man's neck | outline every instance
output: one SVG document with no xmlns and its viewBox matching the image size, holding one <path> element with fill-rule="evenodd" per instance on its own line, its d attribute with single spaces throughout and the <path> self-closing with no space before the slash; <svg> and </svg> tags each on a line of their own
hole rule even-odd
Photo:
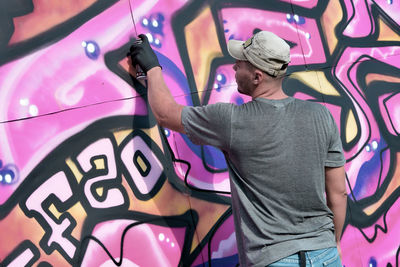
<svg viewBox="0 0 400 267">
<path fill-rule="evenodd" d="M 284 92 L 282 88 L 282 80 L 278 80 L 278 81 L 271 82 L 261 85 L 255 89 L 252 95 L 251 94 L 252 99 L 259 98 L 263 98 L 275 100 L 283 99 L 289 97 Z"/>
</svg>

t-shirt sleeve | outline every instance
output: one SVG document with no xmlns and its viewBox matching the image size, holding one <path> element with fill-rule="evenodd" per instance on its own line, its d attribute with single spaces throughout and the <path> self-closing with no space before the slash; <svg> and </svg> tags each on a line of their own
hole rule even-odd
<svg viewBox="0 0 400 267">
<path fill-rule="evenodd" d="M 327 158 L 325 162 L 325 167 L 340 167 L 344 165 L 345 163 L 345 158 L 343 152 L 342 144 L 339 133 L 338 128 L 334 119 L 330 112 L 328 111 L 329 115 L 330 125 L 330 140 L 328 148 Z"/>
<path fill-rule="evenodd" d="M 231 120 L 232 108 L 233 108 L 232 104 L 224 103 L 216 103 L 218 104 L 213 104 L 202 106 L 193 107 L 189 106 L 184 107 L 182 111 L 182 123 L 188 137 L 194 144 L 201 145 L 210 145 L 221 149 L 228 148 L 230 144 Z"/>
</svg>

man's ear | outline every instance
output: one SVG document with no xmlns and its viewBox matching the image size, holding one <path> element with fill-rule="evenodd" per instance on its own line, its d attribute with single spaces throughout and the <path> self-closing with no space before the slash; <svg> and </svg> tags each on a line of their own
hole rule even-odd
<svg viewBox="0 0 400 267">
<path fill-rule="evenodd" d="M 257 69 L 254 72 L 253 83 L 256 85 L 260 84 L 264 78 L 264 76 L 262 72 L 263 71 L 261 71 Z"/>
</svg>

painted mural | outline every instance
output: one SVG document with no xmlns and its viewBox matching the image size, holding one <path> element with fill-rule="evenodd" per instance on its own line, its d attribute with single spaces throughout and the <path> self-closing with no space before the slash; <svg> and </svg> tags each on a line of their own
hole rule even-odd
<svg viewBox="0 0 400 267">
<path fill-rule="evenodd" d="M 236 92 L 232 58 L 228 56 L 226 44 L 232 38 L 245 40 L 258 30 L 268 30 L 278 34 L 290 44 L 292 60 L 283 86 L 288 95 L 327 105 L 339 127 L 346 157 L 347 182 L 349 198 L 345 227 L 341 241 L 344 266 L 400 266 L 400 1 L 394 0 L 205 0 L 89 0 L 61 1 L 27 0 L 11 1 L 1 0 L 0 30 L 0 266 L 238 266 L 238 259 L 231 210 L 229 179 L 225 161 L 221 152 L 212 147 L 193 145 L 186 136 L 158 126 L 147 103 L 145 85 L 132 77 L 126 55 L 132 42 L 139 33 L 146 33 L 163 67 L 166 81 L 178 103 L 194 106 L 218 102 L 243 103 L 250 100 Z"/>
</svg>

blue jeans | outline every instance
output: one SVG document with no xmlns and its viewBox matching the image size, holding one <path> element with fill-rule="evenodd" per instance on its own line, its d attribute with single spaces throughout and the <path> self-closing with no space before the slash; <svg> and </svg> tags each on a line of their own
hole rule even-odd
<svg viewBox="0 0 400 267">
<path fill-rule="evenodd" d="M 306 267 L 342 267 L 341 261 L 336 247 L 331 247 L 331 248 L 309 251 L 305 251 L 306 261 Z M 267 267 L 296 267 L 300 266 L 300 260 L 299 253 L 296 253 L 271 264 Z"/>
</svg>

